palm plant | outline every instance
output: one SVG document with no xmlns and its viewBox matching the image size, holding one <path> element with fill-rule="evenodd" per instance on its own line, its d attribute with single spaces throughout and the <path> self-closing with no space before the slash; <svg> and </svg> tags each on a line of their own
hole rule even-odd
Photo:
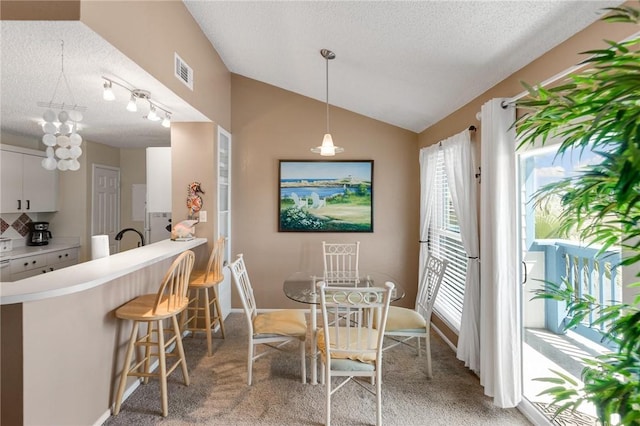
<svg viewBox="0 0 640 426">
<path fill-rule="evenodd" d="M 576 230 L 583 240 L 601 244 L 603 251 L 612 246 L 619 246 L 623 251 L 622 265 L 631 265 L 640 262 L 640 36 L 621 42 L 607 41 L 607 48 L 582 52 L 589 57 L 582 63 L 587 67 L 584 71 L 569 76 L 565 82 L 553 88 L 534 87 L 524 84 L 530 94 L 516 103 L 525 113 L 515 123 L 522 145 L 545 142 L 551 137 L 560 137 L 559 156 L 571 149 L 592 149 L 605 159 L 599 164 L 588 166 L 583 173 L 543 187 L 535 195 L 538 200 L 551 196 L 559 196 L 564 210 L 560 217 L 560 229 L 565 232 Z M 555 385 L 544 392 L 552 396 L 558 412 L 576 408 L 587 400 L 596 406 L 599 419 L 603 424 L 640 425 L 640 295 L 631 303 L 605 306 L 588 296 L 578 297 L 567 282 L 547 285 L 536 297 L 560 300 L 567 302 L 569 321 L 565 327 L 572 327 L 594 312 L 600 313 L 597 323 L 606 324 L 605 337 L 616 344 L 617 350 L 588 361 L 582 373 L 583 384 L 579 385 L 573 379 L 558 372 L 555 377 L 540 379 Z M 626 6 L 607 9 L 609 13 L 602 19 L 611 22 L 623 22 L 632 25 L 640 25 L 640 10 Z"/>
</svg>

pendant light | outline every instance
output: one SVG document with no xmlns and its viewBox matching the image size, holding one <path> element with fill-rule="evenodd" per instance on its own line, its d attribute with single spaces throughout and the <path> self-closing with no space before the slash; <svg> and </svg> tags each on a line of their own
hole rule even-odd
<svg viewBox="0 0 640 426">
<path fill-rule="evenodd" d="M 343 148 L 334 145 L 329 129 L 329 92 L 328 85 L 329 87 L 328 78 L 328 61 L 336 58 L 335 53 L 327 49 L 322 49 L 320 52 L 325 59 L 326 65 L 326 132 L 322 141 L 322 145 L 311 149 L 312 153 L 318 153 L 322 156 L 334 156 L 335 154 L 344 152 Z"/>
<path fill-rule="evenodd" d="M 41 162 L 42 167 L 50 171 L 57 169 L 61 171 L 76 171 L 80 169 L 80 163 L 78 159 L 82 154 L 82 138 L 79 132 L 79 123 L 83 118 L 82 112 L 86 111 L 86 107 L 77 105 L 64 70 L 64 41 L 61 39 L 61 70 L 50 102 L 37 102 L 37 106 L 47 108 L 43 115 L 44 123 L 42 127 L 44 134 L 41 140 L 46 147 L 46 156 Z M 61 81 L 66 86 L 68 98 L 57 98 Z M 60 113 L 56 113 L 54 109 L 60 109 Z M 56 102 L 56 99 L 62 99 L 61 103 Z M 66 96 L 61 92 L 59 96 Z M 70 99 L 71 103 L 64 102 Z"/>
</svg>

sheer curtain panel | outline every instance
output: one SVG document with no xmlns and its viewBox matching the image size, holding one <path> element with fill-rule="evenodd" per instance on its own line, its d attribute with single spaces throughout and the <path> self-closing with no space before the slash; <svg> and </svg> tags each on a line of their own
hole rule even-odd
<svg viewBox="0 0 640 426">
<path fill-rule="evenodd" d="M 480 369 L 479 327 L 480 315 L 480 284 L 479 251 L 477 213 L 477 190 L 475 178 L 475 165 L 469 130 L 466 130 L 441 142 L 442 149 L 444 156 L 444 163 L 453 205 L 458 219 L 462 241 L 467 257 L 467 270 L 464 289 L 464 300 L 457 349 L 457 358 L 465 362 L 466 366 L 477 373 Z"/>
<path fill-rule="evenodd" d="M 432 146 L 421 149 L 419 158 L 420 164 L 420 180 L 421 188 L 420 211 L 420 245 L 419 268 L 419 283 L 422 283 L 423 266 L 427 259 L 428 247 L 427 243 L 429 236 L 429 226 L 434 202 L 437 156 L 438 146 L 432 144 Z"/>
<path fill-rule="evenodd" d="M 482 130 L 481 137 L 482 158 L 480 251 L 482 260 L 481 275 L 480 319 L 480 379 L 487 395 L 494 397 L 494 404 L 500 407 L 515 407 L 522 400 L 521 383 L 521 353 L 520 288 L 518 268 L 518 254 L 515 157 L 515 131 L 511 126 L 515 119 L 515 107 L 502 108 L 502 99 L 492 99 L 483 105 L 481 111 Z"/>
</svg>

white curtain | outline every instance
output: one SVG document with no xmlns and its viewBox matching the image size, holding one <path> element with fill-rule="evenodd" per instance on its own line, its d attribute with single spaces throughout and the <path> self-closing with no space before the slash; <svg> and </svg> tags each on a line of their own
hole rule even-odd
<svg viewBox="0 0 640 426">
<path fill-rule="evenodd" d="M 427 243 L 429 235 L 429 223 L 432 215 L 435 193 L 435 187 L 437 156 L 438 145 L 433 145 L 420 150 L 420 183 L 421 187 L 420 210 L 420 246 L 419 269 L 419 283 L 422 283 L 423 273 L 423 266 L 426 261 L 428 249 Z"/>
<path fill-rule="evenodd" d="M 482 132 L 481 137 L 482 160 L 481 165 L 481 252 L 480 343 L 480 379 L 487 395 L 494 397 L 494 404 L 500 407 L 515 407 L 521 400 L 521 334 L 518 266 L 518 256 L 516 192 L 515 153 L 515 131 L 511 127 L 515 119 L 515 107 L 502 108 L 502 99 L 493 99 L 483 105 L 481 111 Z"/>
<path fill-rule="evenodd" d="M 479 339 L 480 315 L 480 273 L 477 213 L 477 187 L 475 179 L 475 165 L 469 130 L 466 130 L 441 142 L 444 159 L 445 171 L 454 209 L 459 223 L 462 242 L 468 258 L 463 309 L 457 347 L 457 358 L 465 362 L 467 367 L 476 372 L 480 371 L 480 343 Z"/>
</svg>

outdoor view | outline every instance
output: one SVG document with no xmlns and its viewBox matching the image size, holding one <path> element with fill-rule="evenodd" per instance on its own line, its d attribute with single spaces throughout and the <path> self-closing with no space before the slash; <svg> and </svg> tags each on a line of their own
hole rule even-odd
<svg viewBox="0 0 640 426">
<path fill-rule="evenodd" d="M 279 231 L 324 232 L 373 232 L 372 209 L 372 189 L 373 161 L 280 161 L 280 202 Z"/>
<path fill-rule="evenodd" d="M 547 415 L 553 424 L 594 425 L 597 412 L 592 404 L 584 404 L 576 411 L 569 410 L 558 415 L 551 396 L 542 392 L 552 386 L 545 378 L 555 377 L 556 371 L 581 384 L 582 369 L 587 365 L 585 359 L 591 359 L 610 350 L 601 334 L 605 324 L 593 326 L 597 315 L 590 316 L 575 327 L 564 331 L 563 325 L 568 319 L 564 306 L 555 300 L 537 301 L 532 299 L 533 291 L 546 283 L 564 284 L 571 287 L 577 295 L 591 297 L 604 305 L 617 304 L 621 299 L 621 276 L 618 269 L 619 253 L 612 249 L 600 253 L 597 245 L 590 245 L 580 238 L 580 230 L 573 229 L 568 234 L 560 232 L 559 228 L 562 211 L 561 194 L 547 194 L 534 205 L 530 197 L 546 185 L 580 174 L 588 166 L 600 164 L 604 157 L 589 150 L 568 150 L 563 156 L 557 156 L 555 149 L 542 149 L 526 159 L 526 166 L 531 182 L 526 191 L 529 214 L 534 216 L 527 226 L 534 225 L 535 243 L 525 258 L 529 271 L 530 279 L 524 289 L 524 329 L 523 364 L 534 368 L 524 368 L 524 396 Z"/>
<path fill-rule="evenodd" d="M 556 156 L 556 149 L 533 157 L 534 166 L 534 181 L 533 194 L 546 185 L 577 174 L 586 166 L 600 163 L 604 157 L 587 149 L 583 151 L 571 150 L 560 156 Z M 559 217 L 562 211 L 560 195 L 548 195 L 535 206 L 535 238 L 540 239 L 563 238 L 574 240 L 578 240 L 578 231 L 574 230 L 568 235 L 561 235 L 558 229 L 559 223 Z"/>
</svg>

